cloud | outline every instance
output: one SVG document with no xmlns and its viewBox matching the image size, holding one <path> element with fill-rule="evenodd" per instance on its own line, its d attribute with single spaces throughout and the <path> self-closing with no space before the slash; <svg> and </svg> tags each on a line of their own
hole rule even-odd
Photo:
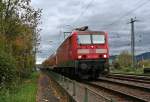
<svg viewBox="0 0 150 102">
<path fill-rule="evenodd" d="M 150 7 L 149 9 L 150 3 L 146 0 L 133 0 L 135 1 L 129 0 L 112 0 L 114 1 L 106 0 L 93 0 L 93 2 L 90 1 L 92 0 L 62 0 L 64 1 L 57 0 L 53 1 L 45 0 L 44 1 L 40 0 L 32 0 L 32 5 L 36 8 L 43 8 L 42 19 L 43 24 L 39 26 L 42 28 L 41 35 L 42 38 L 40 47 L 38 48 L 43 52 L 38 54 L 37 53 L 37 58 L 38 62 L 41 62 L 56 50 L 63 40 L 63 34 L 59 32 L 68 31 L 69 31 L 74 27 L 88 25 L 91 30 L 102 30 L 108 32 L 109 36 L 110 53 L 111 55 L 115 54 L 119 54 L 121 51 L 126 50 L 130 51 L 131 34 L 130 33 L 131 29 L 131 25 L 126 23 L 130 22 L 130 18 L 132 17 L 136 17 L 136 19 L 140 21 L 136 22 L 135 23 L 135 35 L 136 53 L 138 54 L 142 52 L 145 52 L 150 50 L 150 25 L 149 27 L 150 19 L 149 20 L 150 12 Z M 144 4 L 144 6 L 140 6 L 140 5 Z M 67 25 L 71 25 L 72 26 L 67 26 Z"/>
</svg>

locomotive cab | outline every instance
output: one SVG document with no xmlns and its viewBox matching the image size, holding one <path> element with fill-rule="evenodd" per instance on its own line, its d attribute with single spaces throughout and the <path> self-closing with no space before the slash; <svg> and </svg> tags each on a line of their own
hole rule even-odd
<svg viewBox="0 0 150 102">
<path fill-rule="evenodd" d="M 76 55 L 76 65 L 77 73 L 80 77 L 84 76 L 86 78 L 91 78 L 89 77 L 95 78 L 99 77 L 100 73 L 102 75 L 107 73 L 109 72 L 108 63 L 109 54 L 108 53 L 108 48 L 107 33 L 103 32 L 81 31 L 79 32 L 77 32 L 76 41 L 77 46 Z"/>
</svg>

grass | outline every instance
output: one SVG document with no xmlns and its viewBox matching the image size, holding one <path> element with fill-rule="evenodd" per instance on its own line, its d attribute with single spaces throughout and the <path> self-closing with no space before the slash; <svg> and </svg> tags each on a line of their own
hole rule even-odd
<svg viewBox="0 0 150 102">
<path fill-rule="evenodd" d="M 139 75 L 143 74 L 143 68 L 138 68 L 136 69 L 130 67 L 126 68 L 114 69 L 111 70 L 112 73 L 116 73 L 129 74 L 135 74 Z"/>
<path fill-rule="evenodd" d="M 36 102 L 36 98 L 37 88 L 38 88 L 37 83 L 38 74 L 39 73 L 35 72 L 27 79 L 26 79 L 19 85 L 18 86 L 13 92 L 11 89 L 11 91 L 3 89 L 0 93 L 0 102 Z"/>
</svg>

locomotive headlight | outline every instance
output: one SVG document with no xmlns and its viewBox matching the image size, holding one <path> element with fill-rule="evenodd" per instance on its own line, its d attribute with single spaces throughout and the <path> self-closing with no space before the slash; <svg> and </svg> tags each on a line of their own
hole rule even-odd
<svg viewBox="0 0 150 102">
<path fill-rule="evenodd" d="M 102 56 L 105 58 L 107 58 L 107 55 L 105 54 Z"/>
<path fill-rule="evenodd" d="M 78 59 L 81 59 L 83 57 L 80 55 L 79 54 Z"/>
</svg>

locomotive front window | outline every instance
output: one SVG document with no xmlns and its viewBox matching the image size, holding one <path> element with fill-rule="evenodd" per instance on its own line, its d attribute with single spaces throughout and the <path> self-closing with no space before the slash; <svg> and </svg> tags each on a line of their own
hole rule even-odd
<svg viewBox="0 0 150 102">
<path fill-rule="evenodd" d="M 92 40 L 93 44 L 104 44 L 105 42 L 105 36 L 103 35 L 92 35 Z"/>
<path fill-rule="evenodd" d="M 91 35 L 78 35 L 78 44 L 91 44 Z"/>
</svg>

